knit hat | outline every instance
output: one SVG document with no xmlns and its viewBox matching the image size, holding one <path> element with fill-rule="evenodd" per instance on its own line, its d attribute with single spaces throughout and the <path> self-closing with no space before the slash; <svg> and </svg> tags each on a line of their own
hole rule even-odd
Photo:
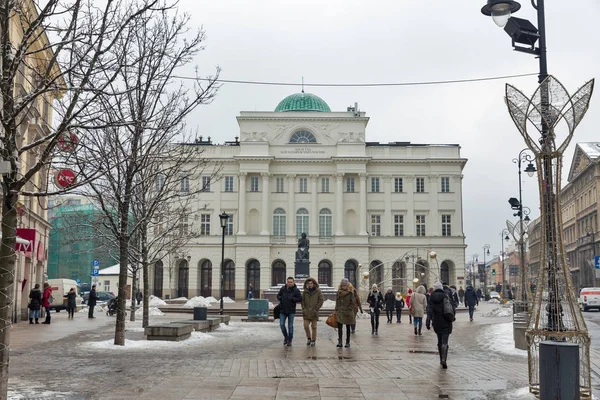
<svg viewBox="0 0 600 400">
<path fill-rule="evenodd" d="M 347 286 L 349 284 L 349 280 L 347 278 L 344 278 L 341 280 L 341 284 L 339 285 L 343 286 Z"/>
<path fill-rule="evenodd" d="M 435 282 L 433 285 L 433 289 L 436 290 L 443 290 L 443 285 L 439 282 Z"/>
<path fill-rule="evenodd" d="M 374 289 L 378 288 L 377 284 L 373 284 L 372 287 L 372 289 Z"/>
</svg>

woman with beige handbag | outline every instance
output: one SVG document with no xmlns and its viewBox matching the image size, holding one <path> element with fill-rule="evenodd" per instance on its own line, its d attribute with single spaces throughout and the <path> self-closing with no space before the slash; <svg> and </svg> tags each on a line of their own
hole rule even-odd
<svg viewBox="0 0 600 400">
<path fill-rule="evenodd" d="M 356 324 L 356 313 L 355 315 L 356 299 L 354 293 L 350 288 L 348 279 L 343 278 L 338 289 L 335 308 L 338 327 L 338 342 L 337 347 L 342 348 L 343 330 L 343 325 L 346 325 L 346 342 L 345 347 L 350 348 L 350 341 L 351 325 Z"/>
</svg>

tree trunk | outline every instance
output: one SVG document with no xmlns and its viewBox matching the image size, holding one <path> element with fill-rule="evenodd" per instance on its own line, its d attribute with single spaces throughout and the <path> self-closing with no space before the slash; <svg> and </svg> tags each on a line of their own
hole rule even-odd
<svg viewBox="0 0 600 400">
<path fill-rule="evenodd" d="M 138 285 L 137 280 L 137 269 L 135 269 L 133 274 L 132 285 L 132 289 L 131 294 L 132 292 L 131 305 L 131 312 L 130 321 L 133 322 L 135 321 L 135 316 L 136 306 Z"/>
<path fill-rule="evenodd" d="M 145 224 L 140 231 L 140 243 L 142 263 L 143 285 L 143 321 L 142 325 L 145 329 L 149 324 L 149 295 L 148 256 L 149 250 L 147 244 L 147 224 Z"/>
<path fill-rule="evenodd" d="M 126 290 L 128 274 L 128 266 L 129 256 L 128 252 L 129 248 L 128 223 L 128 215 L 129 207 L 122 206 L 124 211 L 121 212 L 120 223 L 120 250 L 119 259 L 120 265 L 118 294 L 117 311 L 117 315 L 115 329 L 115 334 L 114 345 L 124 345 L 125 337 L 125 324 L 126 302 Z"/>
<path fill-rule="evenodd" d="M 16 211 L 16 196 L 10 195 L 6 196 L 7 192 L 5 189 L 2 210 L 2 235 L 0 251 L 0 363 L 1 367 L 0 376 L 0 399 L 7 399 L 8 386 L 9 358 L 10 331 L 11 323 L 15 273 L 15 252 L 17 216 Z"/>
</svg>

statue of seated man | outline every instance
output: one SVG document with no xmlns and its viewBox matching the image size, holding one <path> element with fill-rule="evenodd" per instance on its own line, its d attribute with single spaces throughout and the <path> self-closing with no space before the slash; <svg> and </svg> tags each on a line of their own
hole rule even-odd
<svg viewBox="0 0 600 400">
<path fill-rule="evenodd" d="M 309 258 L 309 252 L 310 242 L 308 238 L 307 237 L 306 233 L 301 233 L 301 237 L 298 241 L 298 249 L 296 253 L 296 259 L 299 260 L 308 260 Z"/>
</svg>

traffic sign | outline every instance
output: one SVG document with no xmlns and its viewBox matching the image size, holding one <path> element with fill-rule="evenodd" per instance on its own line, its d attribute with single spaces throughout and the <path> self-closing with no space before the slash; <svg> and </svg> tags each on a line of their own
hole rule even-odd
<svg viewBox="0 0 600 400">
<path fill-rule="evenodd" d="M 78 284 L 82 283 L 81 282 L 81 281 L 78 277 L 76 280 L 77 285 Z"/>
<path fill-rule="evenodd" d="M 94 259 L 92 262 L 92 266 L 95 267 L 99 267 L 100 265 L 100 261 L 98 259 Z"/>
</svg>

